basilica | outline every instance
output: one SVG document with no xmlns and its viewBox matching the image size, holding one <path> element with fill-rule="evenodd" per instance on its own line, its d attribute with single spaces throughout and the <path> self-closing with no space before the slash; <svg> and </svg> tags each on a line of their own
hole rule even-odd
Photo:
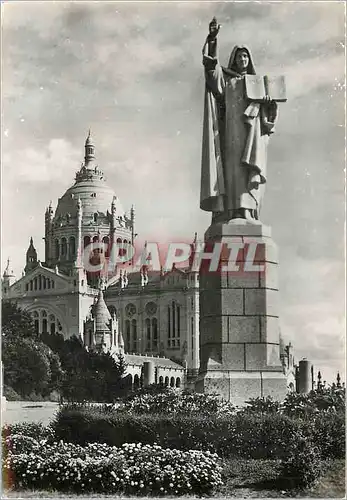
<svg viewBox="0 0 347 500">
<path fill-rule="evenodd" d="M 44 259 L 39 259 L 32 237 L 26 255 L 26 262 L 22 277 L 17 280 L 13 274 L 9 260 L 2 280 L 2 295 L 4 300 L 11 300 L 30 313 L 38 333 L 59 332 L 67 338 L 76 335 L 82 339 L 86 348 L 124 354 L 128 373 L 134 385 L 139 385 L 145 371 L 148 383 L 159 383 L 174 387 L 188 387 L 193 385 L 199 369 L 199 274 L 190 267 L 151 271 L 146 264 L 137 270 L 114 269 L 112 277 L 87 271 L 82 258 L 84 249 L 94 243 L 102 243 L 105 249 L 104 260 L 109 260 L 113 248 L 120 244 L 134 244 L 135 234 L 135 212 L 133 206 L 127 214 L 114 191 L 107 184 L 103 172 L 96 163 L 95 146 L 89 132 L 85 145 L 84 161 L 71 187 L 59 198 L 55 210 L 51 204 L 46 208 L 44 233 L 45 249 Z M 288 387 L 294 383 L 294 364 L 291 347 L 281 344 L 281 358 L 284 371 L 287 375 Z"/>
</svg>

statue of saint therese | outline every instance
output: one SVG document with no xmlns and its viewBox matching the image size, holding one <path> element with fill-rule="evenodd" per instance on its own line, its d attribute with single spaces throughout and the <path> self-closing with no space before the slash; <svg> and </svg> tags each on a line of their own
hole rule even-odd
<svg viewBox="0 0 347 500">
<path fill-rule="evenodd" d="M 274 131 L 274 126 L 277 115 L 277 103 L 265 95 L 261 102 L 254 102 L 246 97 L 245 75 L 256 75 L 250 50 L 244 46 L 235 46 L 231 53 L 227 67 L 220 66 L 217 54 L 217 37 L 220 27 L 214 17 L 209 26 L 209 33 L 203 48 L 203 61 L 206 82 L 204 116 L 200 208 L 212 212 L 212 222 L 226 222 L 236 218 L 241 218 L 256 221 L 259 216 L 266 180 L 267 149 L 269 137 Z"/>
</svg>

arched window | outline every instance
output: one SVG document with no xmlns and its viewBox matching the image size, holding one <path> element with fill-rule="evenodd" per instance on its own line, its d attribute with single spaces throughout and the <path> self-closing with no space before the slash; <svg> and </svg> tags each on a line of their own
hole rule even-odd
<svg viewBox="0 0 347 500">
<path fill-rule="evenodd" d="M 126 251 L 123 247 L 123 243 L 121 238 L 117 238 L 116 242 L 118 247 L 118 256 L 121 257 L 125 255 Z"/>
<path fill-rule="evenodd" d="M 43 318 L 42 323 L 42 331 L 43 333 L 47 333 L 48 332 L 47 325 L 47 318 Z"/>
<path fill-rule="evenodd" d="M 157 318 L 152 318 L 152 346 L 153 350 L 156 350 L 158 347 L 158 323 Z"/>
<path fill-rule="evenodd" d="M 50 331 L 51 334 L 54 334 L 56 330 L 55 316 L 52 313 L 50 316 L 49 314 Z"/>
<path fill-rule="evenodd" d="M 180 307 L 181 306 L 177 305 L 177 333 L 176 331 L 177 335 L 175 336 L 180 337 Z"/>
<path fill-rule="evenodd" d="M 133 319 L 131 323 L 132 331 L 132 344 L 133 342 L 132 350 L 135 352 L 137 352 L 138 347 L 137 330 L 137 323 L 135 319 Z"/>
<path fill-rule="evenodd" d="M 170 382 L 170 387 L 175 387 L 175 378 L 173 377 L 171 377 Z"/>
<path fill-rule="evenodd" d="M 90 243 L 90 236 L 84 236 L 84 248 L 86 248 Z"/>
<path fill-rule="evenodd" d="M 176 388 L 180 388 L 181 382 L 180 378 L 178 376 L 176 379 Z"/>
<path fill-rule="evenodd" d="M 34 290 L 37 290 L 37 277 L 35 277 L 34 280 Z"/>
<path fill-rule="evenodd" d="M 140 386 L 140 379 L 138 374 L 135 374 L 134 379 L 134 389 L 138 389 Z"/>
<path fill-rule="evenodd" d="M 126 320 L 125 323 L 126 340 L 125 338 L 126 348 L 124 349 L 128 352 L 132 351 L 131 350 L 131 333 L 130 320 Z"/>
<path fill-rule="evenodd" d="M 46 289 L 46 283 L 47 281 L 45 277 L 42 277 L 42 281 L 43 289 Z"/>
<path fill-rule="evenodd" d="M 96 243 L 99 242 L 99 237 L 97 234 L 96 236 L 94 236 L 92 241 L 94 242 L 92 243 Z"/>
<path fill-rule="evenodd" d="M 109 237 L 106 236 L 102 238 L 104 239 L 102 240 L 105 246 L 104 250 L 105 254 L 105 256 L 107 259 L 110 255 L 110 242 Z"/>
<path fill-rule="evenodd" d="M 160 376 L 159 379 L 159 385 L 161 386 L 165 385 L 164 384 L 163 376 Z"/>
<path fill-rule="evenodd" d="M 37 311 L 34 311 L 32 315 L 33 317 L 34 323 L 34 327 L 37 334 L 39 333 L 39 315 Z"/>
<path fill-rule="evenodd" d="M 114 305 L 110 305 L 108 308 L 111 315 L 111 316 L 115 316 L 117 315 L 117 311 L 115 306 Z"/>
<path fill-rule="evenodd" d="M 176 337 L 176 305 L 174 301 L 172 301 L 172 336 L 173 338 Z"/>
<path fill-rule="evenodd" d="M 57 238 L 55 241 L 55 257 L 58 261 L 60 255 L 59 248 L 59 241 Z"/>
<path fill-rule="evenodd" d="M 42 277 L 40 274 L 38 277 L 38 287 L 40 291 L 42 288 Z"/>
<path fill-rule="evenodd" d="M 146 329 L 146 350 L 150 351 L 152 346 L 151 345 L 151 323 L 149 318 L 148 317 L 145 321 Z"/>
<path fill-rule="evenodd" d="M 165 386 L 168 387 L 169 385 L 169 378 L 167 375 L 165 378 Z"/>
<path fill-rule="evenodd" d="M 76 250 L 75 237 L 71 236 L 69 239 L 69 260 L 73 260 L 75 258 L 76 254 Z"/>
<path fill-rule="evenodd" d="M 26 292 L 27 291 L 29 290 L 29 285 L 30 284 L 26 283 L 25 288 Z"/>
<path fill-rule="evenodd" d="M 47 288 L 50 289 L 51 287 L 51 282 L 48 278 L 47 280 Z"/>
<path fill-rule="evenodd" d="M 65 237 L 61 239 L 61 256 L 64 260 L 67 256 L 67 241 Z"/>
<path fill-rule="evenodd" d="M 30 284 L 30 291 L 34 290 L 33 289 L 33 282 L 31 279 Z"/>
<path fill-rule="evenodd" d="M 54 289 L 55 287 L 55 283 L 52 279 L 51 281 L 51 288 Z"/>
<path fill-rule="evenodd" d="M 181 320 L 180 305 L 173 301 L 168 306 L 168 347 L 180 347 L 180 338 Z"/>
</svg>

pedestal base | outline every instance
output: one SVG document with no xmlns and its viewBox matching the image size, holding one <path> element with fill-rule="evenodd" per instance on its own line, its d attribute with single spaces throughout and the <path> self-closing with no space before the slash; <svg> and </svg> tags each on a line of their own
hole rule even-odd
<svg viewBox="0 0 347 500">
<path fill-rule="evenodd" d="M 263 372 L 257 371 L 253 372 L 218 370 L 212 370 L 198 376 L 195 385 L 196 392 L 205 393 L 217 393 L 221 398 L 229 401 L 236 406 L 241 407 L 245 405 L 245 402 L 252 398 L 271 396 L 275 400 L 283 400 L 287 392 L 285 375 L 277 372 Z"/>
<path fill-rule="evenodd" d="M 215 272 L 208 261 L 200 272 L 200 373 L 195 385 L 197 392 L 218 393 L 223 398 L 241 407 L 250 398 L 270 396 L 277 400 L 283 400 L 286 394 L 286 379 L 281 361 L 279 334 L 278 289 L 278 263 L 277 248 L 271 237 L 271 229 L 259 223 L 253 224 L 246 220 L 235 219 L 227 224 L 212 224 L 205 234 L 205 252 L 214 253 L 216 248 L 221 250 L 218 267 Z"/>
</svg>

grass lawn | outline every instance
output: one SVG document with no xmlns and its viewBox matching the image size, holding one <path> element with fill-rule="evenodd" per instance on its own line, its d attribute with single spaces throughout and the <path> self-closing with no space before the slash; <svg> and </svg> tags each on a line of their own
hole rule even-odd
<svg viewBox="0 0 347 500">
<path fill-rule="evenodd" d="M 333 460 L 324 464 L 325 472 L 319 482 L 314 487 L 304 490 L 285 490 L 278 480 L 279 462 L 272 460 L 251 460 L 231 459 L 224 462 L 223 479 L 225 484 L 215 496 L 217 498 L 283 498 L 287 497 L 339 498 L 343 498 L 345 494 L 345 465 L 344 460 Z M 113 495 L 89 494 L 77 495 L 57 492 L 20 490 L 22 491 L 9 491 L 3 492 L 2 499 L 26 498 L 39 499 L 65 498 L 73 500 L 81 499 L 116 498 L 124 498 Z M 194 496 L 184 496 L 183 498 L 194 498 Z M 126 497 L 130 498 L 140 498 L 138 497 Z M 149 497 L 153 499 L 158 497 Z"/>
</svg>

